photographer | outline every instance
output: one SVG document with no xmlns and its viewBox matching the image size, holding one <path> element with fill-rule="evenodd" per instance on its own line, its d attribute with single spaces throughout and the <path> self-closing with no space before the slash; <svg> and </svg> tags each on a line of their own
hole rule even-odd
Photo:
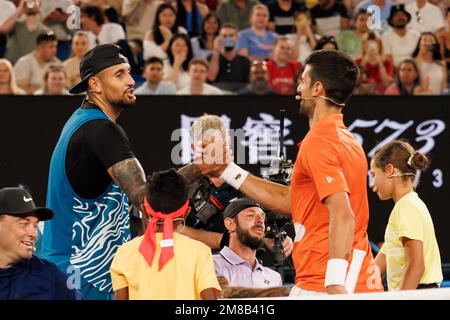
<svg viewBox="0 0 450 320">
<path fill-rule="evenodd" d="M 242 195 L 239 191 L 236 190 L 219 178 L 210 177 L 202 179 L 191 185 L 190 190 L 190 201 L 192 209 L 190 214 L 186 219 L 186 225 L 183 234 L 204 243 L 213 249 L 219 249 L 228 244 L 228 233 L 225 233 L 225 228 L 223 220 L 223 212 L 231 200 Z M 214 133 L 225 139 L 226 135 L 226 130 L 224 122 L 218 116 L 205 114 L 194 121 L 192 125 L 192 133 L 193 141 L 196 142 L 208 139 Z M 281 244 L 286 256 L 289 256 L 292 251 L 292 239 L 288 237 Z M 275 240 L 264 238 L 263 241 L 265 245 L 269 250 L 274 251 Z"/>
<path fill-rule="evenodd" d="M 219 254 L 213 256 L 215 270 L 218 279 L 224 289 L 224 297 L 229 298 L 236 297 L 245 298 L 243 297 L 280 296 L 287 296 L 290 291 L 291 287 L 283 287 L 282 280 L 280 274 L 269 268 L 262 266 L 256 257 L 256 250 L 262 246 L 265 233 L 265 213 L 259 204 L 248 198 L 242 198 L 231 201 L 223 214 L 224 223 L 230 238 L 229 245 L 224 247 Z M 255 289 L 259 288 L 261 290 L 248 290 L 251 288 Z"/>
</svg>

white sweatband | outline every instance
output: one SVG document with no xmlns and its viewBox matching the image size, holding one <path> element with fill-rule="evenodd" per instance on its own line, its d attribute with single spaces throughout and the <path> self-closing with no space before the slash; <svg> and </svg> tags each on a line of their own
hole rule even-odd
<svg viewBox="0 0 450 320">
<path fill-rule="evenodd" d="M 327 287 L 333 285 L 338 285 L 345 286 L 348 265 L 348 261 L 344 259 L 330 259 L 327 264 L 327 268 L 325 278 L 325 287 Z"/>
<path fill-rule="evenodd" d="M 239 190 L 239 189 L 244 182 L 249 173 L 243 169 L 241 168 L 233 162 L 230 162 L 220 177 L 222 179 L 237 190 Z"/>
</svg>

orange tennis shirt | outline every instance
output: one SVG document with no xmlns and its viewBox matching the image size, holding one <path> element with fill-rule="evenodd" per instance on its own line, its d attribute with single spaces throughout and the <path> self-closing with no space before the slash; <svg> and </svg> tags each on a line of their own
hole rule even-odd
<svg viewBox="0 0 450 320">
<path fill-rule="evenodd" d="M 340 192 L 347 192 L 354 215 L 354 235 L 352 249 L 358 249 L 366 252 L 356 285 L 355 292 L 365 292 L 382 291 L 381 277 L 375 265 L 368 239 L 367 230 L 369 214 L 367 191 L 366 187 L 368 170 L 367 160 L 363 149 L 343 123 L 343 114 L 333 114 L 324 118 L 314 125 L 300 144 L 291 182 L 291 210 L 296 234 L 292 256 L 296 270 L 295 284 L 304 290 L 321 291 L 326 291 L 324 286 L 328 255 L 328 237 L 329 213 L 323 202 L 330 195 Z M 350 265 L 352 253 L 351 251 L 349 261 Z"/>
</svg>

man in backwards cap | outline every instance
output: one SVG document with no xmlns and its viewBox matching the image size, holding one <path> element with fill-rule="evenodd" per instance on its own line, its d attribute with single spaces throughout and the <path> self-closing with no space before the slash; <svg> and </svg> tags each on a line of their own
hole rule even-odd
<svg viewBox="0 0 450 320">
<path fill-rule="evenodd" d="M 139 162 L 132 152 L 129 141 L 123 129 L 115 122 L 122 111 L 135 106 L 134 82 L 130 74 L 130 65 L 117 45 L 109 44 L 95 47 L 84 55 L 80 63 L 81 82 L 71 89 L 69 93 L 76 94 L 86 92 L 87 97 L 80 108 L 75 111 L 64 127 L 51 159 L 47 196 L 47 206 L 55 212 L 55 219 L 45 223 L 42 242 L 42 257 L 53 262 L 64 272 L 70 274 L 79 273 L 81 277 L 81 290 L 85 299 L 112 299 L 112 287 L 109 270 L 112 259 L 118 247 L 130 239 L 128 200 L 137 208 L 141 207 L 145 191 L 145 174 Z M 198 165 L 190 164 L 179 170 L 189 183 L 204 173 Z"/>
<path fill-rule="evenodd" d="M 40 259 L 32 254 L 34 245 L 37 235 L 37 226 L 40 221 L 50 220 L 53 216 L 53 212 L 46 208 L 37 208 L 28 192 L 20 188 L 2 188 L 0 192 L 0 300 L 13 299 L 53 300 L 58 299 L 69 300 L 82 298 L 74 288 L 69 289 L 67 285 L 67 276 L 58 269 L 53 263 Z"/>
</svg>

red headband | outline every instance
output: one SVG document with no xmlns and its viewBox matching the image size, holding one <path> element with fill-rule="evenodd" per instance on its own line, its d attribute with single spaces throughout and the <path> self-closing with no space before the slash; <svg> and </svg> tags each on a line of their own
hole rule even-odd
<svg viewBox="0 0 450 320">
<path fill-rule="evenodd" d="M 189 204 L 189 198 L 181 208 L 174 212 L 169 214 L 165 214 L 160 212 L 156 212 L 152 209 L 147 200 L 144 196 L 144 206 L 147 212 L 152 218 L 147 228 L 142 242 L 139 248 L 140 253 L 142 254 L 151 267 L 156 248 L 156 225 L 159 220 L 164 220 L 163 229 L 163 240 L 159 243 L 162 249 L 159 261 L 159 272 L 165 264 L 174 256 L 173 244 L 174 246 L 173 237 L 173 219 L 181 217 L 185 214 Z"/>
</svg>

